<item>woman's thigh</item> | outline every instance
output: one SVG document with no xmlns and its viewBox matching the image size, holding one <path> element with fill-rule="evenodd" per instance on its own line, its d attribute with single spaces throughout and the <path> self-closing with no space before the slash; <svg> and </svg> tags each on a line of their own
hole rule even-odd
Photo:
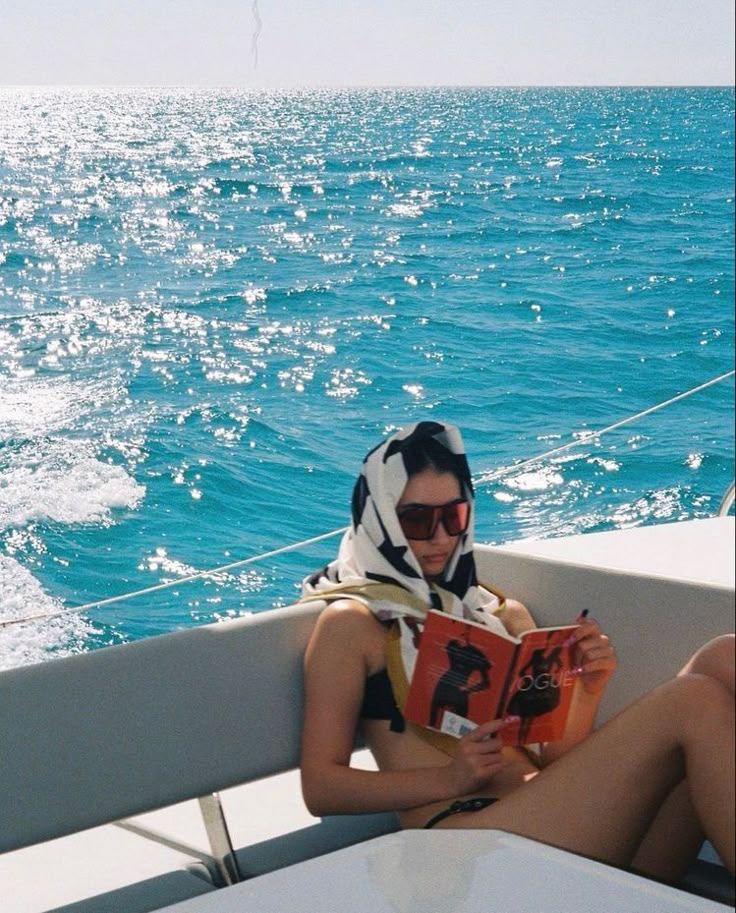
<svg viewBox="0 0 736 913">
<path fill-rule="evenodd" d="M 684 754 L 679 748 L 680 727 L 699 728 L 697 738 L 712 742 L 713 758 L 708 751 L 698 752 L 701 780 L 723 778 L 725 774 L 718 769 L 722 749 L 716 750 L 729 714 L 723 687 L 701 677 L 691 676 L 668 683 L 636 702 L 526 784 L 488 808 L 478 812 L 458 814 L 443 821 L 437 826 L 460 828 L 499 828 L 618 865 L 629 865 L 665 801 L 685 776 Z M 716 701 L 722 719 L 698 718 L 699 705 Z"/>
</svg>

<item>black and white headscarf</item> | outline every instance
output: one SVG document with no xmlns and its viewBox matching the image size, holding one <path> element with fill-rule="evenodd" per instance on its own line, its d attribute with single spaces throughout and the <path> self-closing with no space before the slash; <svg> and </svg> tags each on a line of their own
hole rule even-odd
<svg viewBox="0 0 736 913">
<path fill-rule="evenodd" d="M 502 623 L 492 615 L 499 607 L 499 600 L 493 593 L 478 584 L 473 551 L 474 493 L 468 464 L 459 430 L 454 425 L 425 421 L 406 426 L 387 438 L 367 455 L 353 492 L 351 525 L 341 541 L 337 558 L 323 569 L 305 580 L 303 586 L 304 598 L 335 598 L 346 596 L 362 601 L 382 620 L 405 617 L 423 620 L 429 608 L 434 608 L 495 626 Z M 417 447 L 429 438 L 444 447 L 470 507 L 469 527 L 458 539 L 455 549 L 439 579 L 430 581 L 425 578 L 400 526 L 396 510 L 409 477 L 414 473 Z"/>
</svg>

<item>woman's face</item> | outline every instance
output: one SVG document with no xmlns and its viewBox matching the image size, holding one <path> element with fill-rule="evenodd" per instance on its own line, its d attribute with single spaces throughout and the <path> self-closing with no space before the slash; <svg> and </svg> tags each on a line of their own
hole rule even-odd
<svg viewBox="0 0 736 913">
<path fill-rule="evenodd" d="M 397 506 L 397 512 L 410 506 L 443 506 L 462 497 L 460 483 L 454 474 L 447 472 L 438 472 L 432 468 L 427 468 L 409 478 Z M 456 546 L 457 536 L 448 535 L 443 523 L 439 522 L 431 539 L 425 540 L 406 539 L 426 578 L 433 578 L 440 575 Z"/>
</svg>

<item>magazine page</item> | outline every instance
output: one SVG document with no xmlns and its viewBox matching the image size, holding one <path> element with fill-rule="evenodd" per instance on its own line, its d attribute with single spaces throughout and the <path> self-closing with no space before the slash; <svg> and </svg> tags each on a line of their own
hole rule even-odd
<svg viewBox="0 0 736 913">
<path fill-rule="evenodd" d="M 575 684 L 575 677 L 572 671 L 572 648 L 571 637 L 577 626 L 566 626 L 561 628 L 532 630 L 524 634 L 509 681 L 505 703 L 500 716 L 519 716 L 519 722 L 510 725 L 501 733 L 505 744 L 525 745 L 529 743 L 553 741 L 563 736 Z"/>
<path fill-rule="evenodd" d="M 404 713 L 409 720 L 459 737 L 475 725 L 496 718 L 517 645 L 512 639 L 506 638 L 483 626 L 446 614 L 430 611 L 425 624 Z"/>
</svg>

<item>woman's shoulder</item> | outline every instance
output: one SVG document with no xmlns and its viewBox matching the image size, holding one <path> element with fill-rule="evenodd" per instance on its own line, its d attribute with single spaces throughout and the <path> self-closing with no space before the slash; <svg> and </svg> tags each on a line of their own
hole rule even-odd
<svg viewBox="0 0 736 913">
<path fill-rule="evenodd" d="M 382 626 L 376 617 L 366 605 L 360 601 L 349 597 L 332 600 L 320 613 L 317 623 L 317 630 L 326 633 L 337 636 L 364 636 L 370 633 L 375 634 L 382 630 Z"/>
<path fill-rule="evenodd" d="M 383 666 L 386 637 L 385 629 L 365 604 L 350 598 L 343 598 L 332 602 L 321 612 L 314 630 L 307 653 L 308 657 L 320 656 L 326 657 L 359 658 L 369 675 Z"/>
<path fill-rule="evenodd" d="M 536 624 L 531 614 L 524 604 L 514 599 L 505 599 L 501 608 L 496 614 L 508 632 L 513 636 L 518 636 L 526 631 L 536 627 Z"/>
</svg>

